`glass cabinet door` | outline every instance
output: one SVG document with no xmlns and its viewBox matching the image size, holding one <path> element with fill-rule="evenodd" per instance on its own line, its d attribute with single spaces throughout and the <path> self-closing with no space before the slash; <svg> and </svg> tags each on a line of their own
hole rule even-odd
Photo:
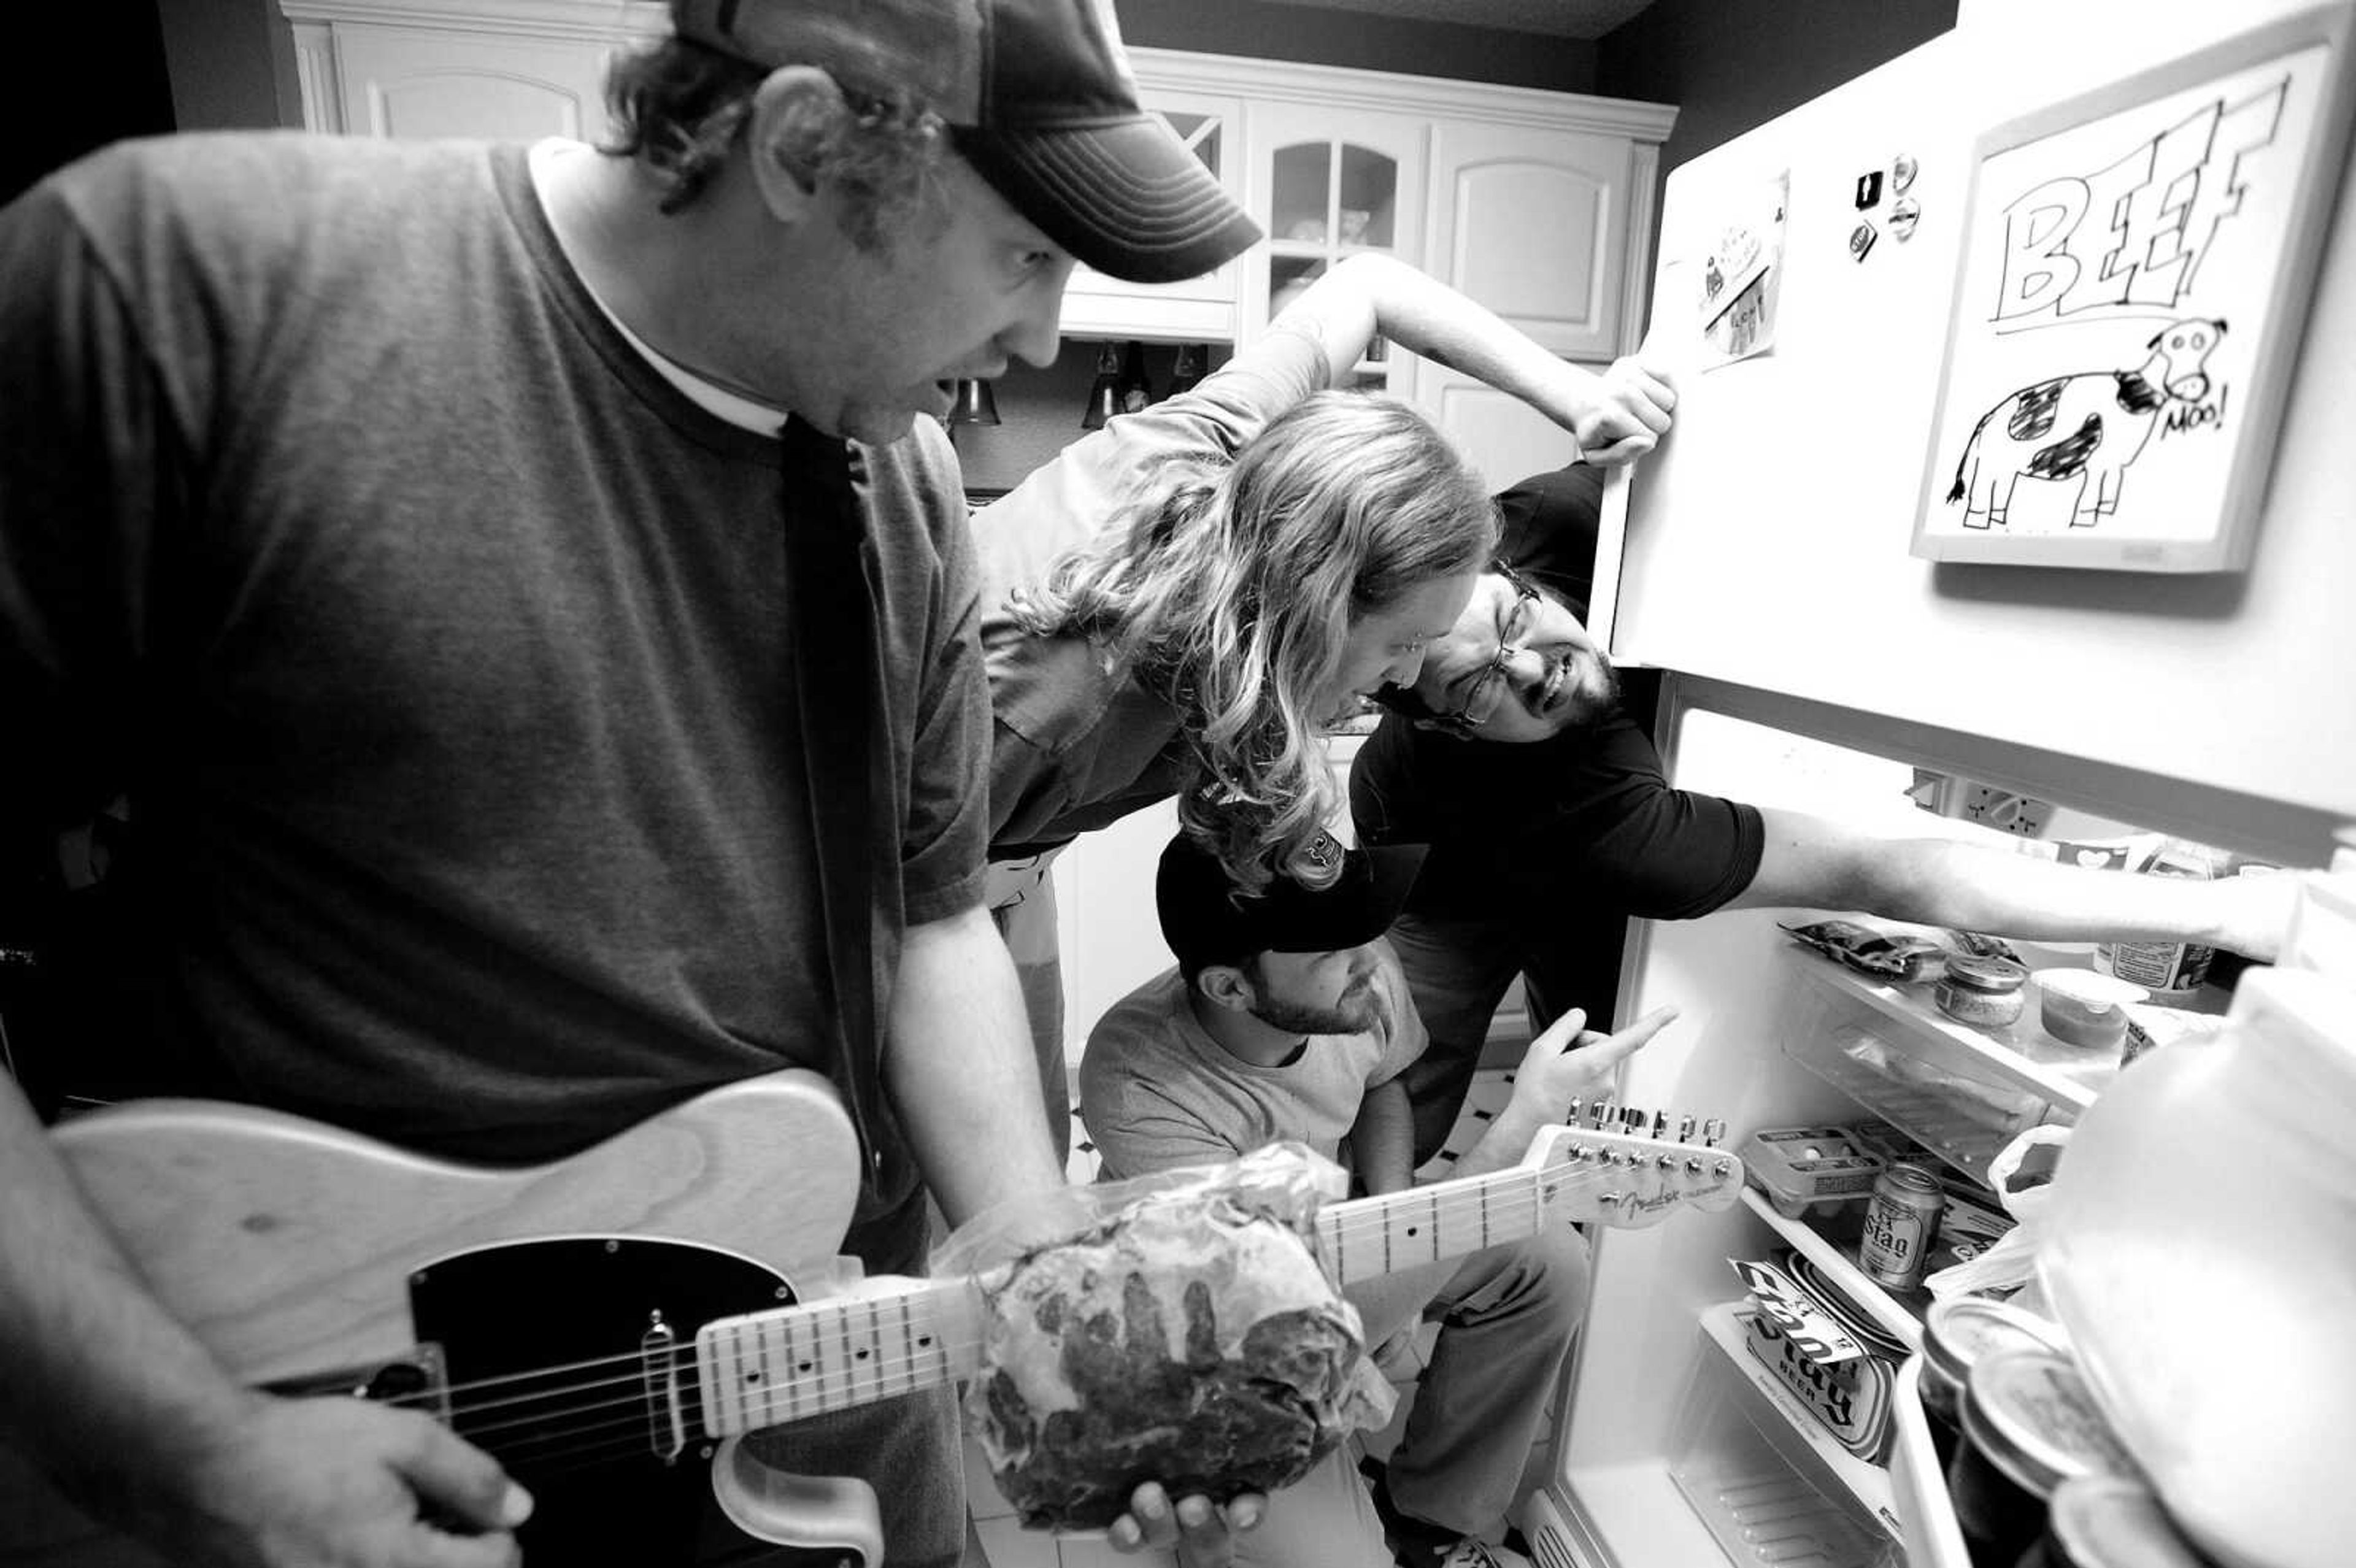
<svg viewBox="0 0 2356 1568">
<path fill-rule="evenodd" d="M 1341 258 L 1361 251 L 1381 251 L 1419 261 L 1422 238 L 1425 126 L 1421 121 L 1342 110 L 1254 103 L 1249 108 L 1254 165 L 1246 197 L 1268 231 L 1265 272 L 1257 267 L 1245 277 L 1245 331 L 1256 333 Z M 1355 372 L 1358 384 L 1387 388 L 1395 368 L 1386 346 L 1377 341 Z"/>
</svg>

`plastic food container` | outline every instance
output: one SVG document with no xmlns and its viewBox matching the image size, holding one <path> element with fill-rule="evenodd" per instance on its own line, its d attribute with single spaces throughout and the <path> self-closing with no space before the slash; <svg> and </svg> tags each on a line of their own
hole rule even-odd
<svg viewBox="0 0 2356 1568">
<path fill-rule="evenodd" d="M 2045 1535 L 2033 1551 L 2020 1559 L 2019 1568 L 2211 1568 L 2211 1562 L 2186 1541 L 2148 1488 L 2122 1477 L 2089 1477 L 2062 1481 L 2051 1498 Z"/>
<path fill-rule="evenodd" d="M 1752 1135 L 1739 1149 L 1747 1177 L 1768 1196 L 1776 1211 L 1787 1218 L 1830 1218 L 1848 1210 L 1861 1209 L 1885 1161 L 1866 1150 L 1841 1126 L 1815 1125 L 1762 1130 Z"/>
<path fill-rule="evenodd" d="M 2007 1302 L 1985 1296 L 1966 1296 L 1944 1298 L 1932 1305 L 1923 1320 L 1921 1395 L 1927 1411 L 1951 1426 L 1959 1425 L 1961 1399 L 1972 1368 L 1982 1357 L 2016 1349 L 2062 1350 L 2067 1343 L 2058 1325 Z"/>
<path fill-rule="evenodd" d="M 2032 981 L 2039 998 L 2040 1022 L 2046 1032 L 2065 1044 L 2090 1050 L 2117 1050 L 2125 1043 L 2128 1020 L 2125 1004 L 2147 1000 L 2149 994 L 2144 987 L 2093 971 L 2074 968 L 2054 968 L 2036 972 Z"/>
<path fill-rule="evenodd" d="M 1985 1354 L 1975 1363 L 1965 1382 L 1961 1421 L 1963 1437 L 1949 1467 L 1948 1481 L 1956 1518 L 1976 1563 L 2014 1564 L 2044 1533 L 2048 1499 L 2063 1480 L 2088 1475 L 2136 1476 L 2135 1465 L 2121 1447 L 2069 1355 L 2046 1349 L 2015 1349 Z"/>
<path fill-rule="evenodd" d="M 1965 1024 L 1981 1029 L 1997 1029 L 2017 1021 L 2024 1008 L 2023 987 L 2029 972 L 2023 965 L 1997 957 L 1954 955 L 1947 959 L 1945 972 L 1934 989 L 1934 999 L 1942 1011 Z"/>
</svg>

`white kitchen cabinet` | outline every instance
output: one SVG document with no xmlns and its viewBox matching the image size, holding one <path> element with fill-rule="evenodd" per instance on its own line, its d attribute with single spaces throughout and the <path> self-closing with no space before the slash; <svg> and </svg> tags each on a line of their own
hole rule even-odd
<svg viewBox="0 0 2356 1568">
<path fill-rule="evenodd" d="M 1428 271 L 1489 306 L 1555 353 L 1573 359 L 1611 359 L 1618 355 L 1631 246 L 1630 218 L 1636 206 L 1632 188 L 1640 160 L 1631 137 L 1529 125 L 1440 120 L 1431 125 L 1430 242 L 1422 261 Z M 1655 156 L 1644 158 L 1647 187 Z"/>
<path fill-rule="evenodd" d="M 603 85 L 611 56 L 668 29 L 668 7 L 644 0 L 588 4 L 582 0 L 280 0 L 294 36 L 306 128 L 310 130 L 400 138 L 476 137 L 524 140 L 556 134 L 595 142 L 607 128 Z"/>
<path fill-rule="evenodd" d="M 1410 75 L 1139 48 L 1130 52 L 1141 95 L 1258 219 L 1269 238 L 1204 278 L 1142 286 L 1080 268 L 1066 295 L 1062 334 L 1082 339 L 1242 343 L 1264 327 L 1286 291 L 1356 250 L 1380 250 L 1432 271 L 1569 358 L 1605 362 L 1628 347 L 1626 325 L 1642 319 L 1658 147 L 1676 118 L 1666 106 Z M 601 138 L 606 128 L 603 82 L 612 54 L 668 31 L 668 7 L 655 0 L 279 0 L 294 31 L 307 127 L 385 137 Z M 1503 482 L 1529 472 L 1547 427 L 1457 384 L 1446 371 L 1379 350 L 1360 367 L 1359 384 L 1389 389 L 1441 418 Z"/>
<path fill-rule="evenodd" d="M 490 38 L 466 32 L 354 25 L 336 30 L 335 65 L 347 130 L 371 136 L 405 138 L 468 137 L 529 141 L 552 135 L 594 142 L 606 129 L 603 88 L 612 46 L 594 40 Z"/>
<path fill-rule="evenodd" d="M 1269 101 L 1247 104 L 1248 204 L 1269 235 L 1245 260 L 1241 324 L 1247 339 L 1339 260 L 1357 252 L 1384 252 L 1413 264 L 1420 262 L 1428 122 L 1414 116 Z M 1393 377 L 1405 373 L 1405 358 L 1378 345 L 1358 369 L 1357 383 L 1378 389 L 1402 390 Z"/>
</svg>

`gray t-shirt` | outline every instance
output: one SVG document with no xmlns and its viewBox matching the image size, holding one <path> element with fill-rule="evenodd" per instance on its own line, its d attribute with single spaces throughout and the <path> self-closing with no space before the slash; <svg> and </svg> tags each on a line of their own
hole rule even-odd
<svg viewBox="0 0 2356 1568">
<path fill-rule="evenodd" d="M 1108 1010 L 1090 1033 L 1079 1077 L 1081 1116 L 1102 1158 L 1099 1179 L 1121 1179 L 1183 1165 L 1222 1162 L 1284 1138 L 1302 1142 L 1323 1156 L 1337 1159 L 1367 1092 L 1395 1077 L 1421 1054 L 1428 1038 L 1406 989 L 1399 964 L 1387 943 L 1378 943 L 1379 964 L 1374 991 L 1381 1018 L 1372 1029 L 1349 1034 L 1312 1036 L 1297 1057 L 1280 1066 L 1262 1067 L 1241 1061 L 1218 1045 L 1194 1019 L 1175 968 L 1148 982 Z"/>
<path fill-rule="evenodd" d="M 522 149 L 276 135 L 182 136 L 111 150 L 57 176 L 0 215 L 0 697 L 11 727 L 0 808 L 59 824 L 128 788 L 139 825 L 175 1036 L 234 1093 L 449 1156 L 541 1159 L 608 1135 L 699 1088 L 832 1057 L 809 793 L 819 769 L 850 769 L 899 827 L 900 877 L 878 888 L 876 963 L 889 976 L 903 927 L 975 906 L 984 866 L 987 698 L 975 636 L 977 579 L 952 456 L 937 430 L 853 453 L 874 561 L 890 777 L 804 738 L 792 684 L 835 672 L 794 666 L 784 538 L 808 499 L 782 470 L 780 443 L 726 424 L 670 387 L 616 333 L 564 261 L 529 182 Z"/>
<path fill-rule="evenodd" d="M 1057 559 L 1125 520 L 1128 504 L 1173 462 L 1227 463 L 1273 419 L 1326 387 L 1329 368 L 1323 340 L 1313 330 L 1280 323 L 1190 391 L 1114 420 L 1064 451 L 974 517 L 983 577 L 980 632 L 994 720 L 991 779 L 991 857 L 1004 861 L 1054 848 L 1178 792 L 1187 762 L 1174 711 L 1167 702 L 1108 667 L 1103 653 L 1083 637 L 1035 637 L 1018 627 L 1005 607 L 1012 590 L 1042 582 Z"/>
</svg>

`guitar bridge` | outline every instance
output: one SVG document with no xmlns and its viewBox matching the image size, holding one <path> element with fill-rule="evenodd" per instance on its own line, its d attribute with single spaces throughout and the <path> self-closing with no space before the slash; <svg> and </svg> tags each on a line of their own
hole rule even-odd
<svg viewBox="0 0 2356 1568">
<path fill-rule="evenodd" d="M 452 1415 L 446 1366 L 440 1344 L 428 1342 L 416 1345 L 392 1358 L 307 1373 L 263 1384 L 264 1392 L 283 1397 L 346 1396 L 416 1409 L 447 1424 Z"/>
</svg>

